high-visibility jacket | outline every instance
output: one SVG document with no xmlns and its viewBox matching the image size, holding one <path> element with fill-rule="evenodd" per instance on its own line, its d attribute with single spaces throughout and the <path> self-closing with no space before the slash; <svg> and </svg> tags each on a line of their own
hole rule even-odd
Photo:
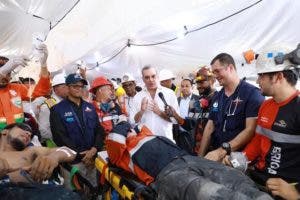
<svg viewBox="0 0 300 200">
<path fill-rule="evenodd" d="M 99 102 L 93 101 L 92 103 L 94 106 L 98 115 L 100 124 L 104 129 L 107 136 L 114 126 L 118 121 L 122 113 L 120 106 L 116 103 L 114 103 L 114 107 L 109 108 L 107 111 L 102 110 Z"/>
<path fill-rule="evenodd" d="M 255 137 L 251 141 L 246 147 L 244 151 L 247 157 L 251 161 L 255 161 L 256 173 L 251 177 L 257 182 L 261 184 L 265 184 L 266 180 L 273 177 L 280 177 L 291 183 L 300 183 L 300 159 L 299 155 L 300 149 L 300 125 L 299 121 L 300 117 L 300 97 L 299 93 L 295 93 L 283 102 L 278 103 L 272 98 L 265 101 L 260 108 L 258 115 L 256 131 Z"/>
<path fill-rule="evenodd" d="M 0 130 L 4 128 L 7 124 L 23 122 L 24 118 L 24 116 L 22 102 L 23 101 L 29 100 L 31 95 L 31 98 L 35 98 L 41 96 L 49 95 L 51 86 L 50 85 L 50 78 L 48 77 L 41 77 L 38 82 L 33 91 L 32 95 L 29 94 L 28 88 L 21 84 L 13 84 L 9 83 L 6 87 L 2 88 L 0 88 Z"/>
<path fill-rule="evenodd" d="M 161 170 L 165 167 L 175 158 L 187 154 L 187 153 L 174 144 L 172 141 L 164 137 L 160 136 L 153 135 L 151 131 L 145 126 L 142 126 L 139 133 L 136 135 L 129 136 L 118 133 L 110 133 L 106 140 L 106 148 L 110 161 L 110 162 L 123 169 L 135 174 L 141 181 L 148 185 L 153 182 Z"/>
</svg>

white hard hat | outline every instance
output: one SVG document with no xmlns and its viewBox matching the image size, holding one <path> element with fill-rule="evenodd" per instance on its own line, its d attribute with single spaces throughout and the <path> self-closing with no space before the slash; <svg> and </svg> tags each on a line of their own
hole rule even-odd
<svg viewBox="0 0 300 200">
<path fill-rule="evenodd" d="M 171 79 L 175 79 L 175 76 L 172 71 L 166 69 L 162 69 L 159 73 L 159 81 L 162 81 Z"/>
<path fill-rule="evenodd" d="M 55 75 L 52 80 L 52 87 L 57 86 L 55 85 L 65 84 L 66 75 L 62 73 Z"/>
<path fill-rule="evenodd" d="M 130 74 L 129 73 L 125 73 L 122 78 L 121 82 L 122 84 L 128 82 L 135 81 L 134 77 Z"/>
<path fill-rule="evenodd" d="M 276 64 L 275 59 L 273 59 L 277 56 L 281 56 L 281 57 L 288 53 L 290 53 L 293 49 L 285 45 L 278 45 L 276 46 L 267 48 L 260 53 L 259 54 L 259 55 L 256 62 L 256 68 L 257 74 L 266 73 L 283 71 L 295 66 L 295 65 L 291 63 L 288 59 L 284 59 L 282 63 L 283 64 Z"/>
</svg>

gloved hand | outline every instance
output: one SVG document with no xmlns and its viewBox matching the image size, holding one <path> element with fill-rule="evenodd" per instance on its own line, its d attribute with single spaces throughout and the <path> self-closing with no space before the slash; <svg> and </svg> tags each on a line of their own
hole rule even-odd
<svg viewBox="0 0 300 200">
<path fill-rule="evenodd" d="M 243 152 L 232 152 L 229 157 L 229 162 L 230 160 L 232 167 L 233 165 L 233 168 L 237 169 L 243 172 L 245 172 L 247 170 L 248 164 L 249 162 L 247 158 Z"/>
<path fill-rule="evenodd" d="M 39 61 L 41 65 L 41 67 L 43 67 L 47 66 L 46 61 L 47 63 L 48 53 L 47 46 L 45 44 L 41 44 L 37 46 L 36 49 L 39 55 Z"/>
<path fill-rule="evenodd" d="M 17 56 L 10 59 L 9 60 L 5 65 L 0 68 L 0 75 L 1 73 L 4 77 L 5 76 L 10 73 L 19 66 L 25 67 L 26 66 L 28 61 L 29 61 L 29 58 L 27 56 L 21 55 L 22 56 Z"/>
</svg>

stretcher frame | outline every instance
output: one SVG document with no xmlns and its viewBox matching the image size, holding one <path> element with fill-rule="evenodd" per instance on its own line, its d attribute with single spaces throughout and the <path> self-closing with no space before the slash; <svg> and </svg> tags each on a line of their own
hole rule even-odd
<svg viewBox="0 0 300 200">
<path fill-rule="evenodd" d="M 124 185 L 126 184 L 121 184 L 123 177 L 117 174 L 108 167 L 108 162 L 107 160 L 108 156 L 106 151 L 102 151 L 97 153 L 99 154 L 95 160 L 95 163 L 96 169 L 100 172 L 102 176 L 104 175 L 106 181 L 108 181 L 112 187 L 116 190 L 121 197 L 122 199 L 126 199 L 129 200 L 134 199 L 134 191 L 131 191 L 128 186 Z M 109 189 L 105 194 L 105 200 L 110 200 L 111 198 L 111 192 Z"/>
</svg>

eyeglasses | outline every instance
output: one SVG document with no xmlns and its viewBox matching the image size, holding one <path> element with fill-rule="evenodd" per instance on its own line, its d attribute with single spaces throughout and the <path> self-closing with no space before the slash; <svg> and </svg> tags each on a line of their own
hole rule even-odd
<svg viewBox="0 0 300 200">
<path fill-rule="evenodd" d="M 74 85 L 76 84 L 72 85 L 70 83 L 69 87 L 71 87 L 75 89 L 83 89 L 84 87 L 84 85 Z"/>
</svg>

